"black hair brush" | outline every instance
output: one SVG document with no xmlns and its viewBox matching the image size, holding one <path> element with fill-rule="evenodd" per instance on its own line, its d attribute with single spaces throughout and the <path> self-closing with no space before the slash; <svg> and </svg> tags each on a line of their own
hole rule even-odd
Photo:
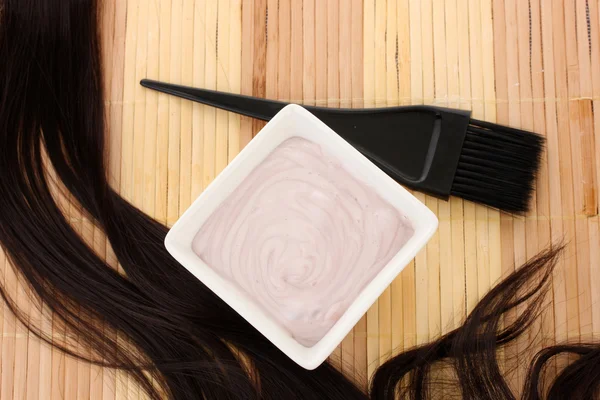
<svg viewBox="0 0 600 400">
<path fill-rule="evenodd" d="M 361 152 L 394 179 L 411 188 L 445 199 L 452 195 L 511 212 L 523 212 L 527 210 L 544 142 L 543 138 L 536 134 L 470 118 L 471 113 L 467 111 L 429 106 L 408 106 L 366 109 L 339 109 L 320 107 L 304 106 L 311 112 Z M 142 86 L 179 97 L 263 120 L 269 120 L 288 103 L 283 102 L 171 84 L 144 79 L 140 82 Z"/>
</svg>

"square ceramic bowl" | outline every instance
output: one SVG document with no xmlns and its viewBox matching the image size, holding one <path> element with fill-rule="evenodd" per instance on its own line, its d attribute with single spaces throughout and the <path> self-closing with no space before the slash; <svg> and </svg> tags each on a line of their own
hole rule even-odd
<svg viewBox="0 0 600 400">
<path fill-rule="evenodd" d="M 318 367 L 331 353 L 375 301 L 431 237 L 437 228 L 438 220 L 430 210 L 316 117 L 299 105 L 288 105 L 279 112 L 214 180 L 172 227 L 165 238 L 165 246 L 173 257 L 251 324 L 284 353 L 302 367 L 312 369 Z M 332 155 L 340 160 L 346 169 L 356 178 L 365 183 L 409 219 L 415 232 L 399 251 L 363 290 L 329 331 L 313 347 L 307 347 L 297 342 L 286 329 L 277 324 L 263 309 L 233 283 L 223 278 L 200 258 L 192 249 L 193 239 L 204 223 L 217 208 L 251 172 L 256 167 L 279 145 L 291 137 L 300 137 L 318 144 Z"/>
</svg>

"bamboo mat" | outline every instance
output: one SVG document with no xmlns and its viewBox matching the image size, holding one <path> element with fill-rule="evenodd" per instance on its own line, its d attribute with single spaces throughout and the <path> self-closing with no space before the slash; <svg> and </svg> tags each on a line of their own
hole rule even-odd
<svg viewBox="0 0 600 400">
<path fill-rule="evenodd" d="M 505 351 L 508 369 L 543 345 L 579 337 L 600 339 L 600 254 L 598 208 L 598 177 L 600 173 L 600 138 L 593 139 L 600 128 L 600 101 L 600 5 L 596 0 L 106 0 L 102 21 L 110 134 L 110 164 L 112 184 L 129 200 L 158 219 L 171 225 L 260 128 L 263 123 L 143 89 L 137 82 L 146 77 L 188 85 L 310 104 L 349 107 L 426 104 L 472 109 L 475 117 L 533 130 L 546 136 L 548 140 L 532 210 L 525 216 L 512 216 L 453 197 L 448 203 L 415 192 L 440 218 L 439 232 L 374 305 L 335 352 L 331 362 L 362 382 L 390 355 L 436 337 L 456 326 L 498 279 L 551 242 L 566 238 L 569 246 L 554 275 L 550 302 L 537 326 L 541 334 L 531 347 L 527 337 Z M 1 399 L 118 399 L 143 397 L 127 375 L 97 368 L 66 357 L 29 334 L 4 307 L 0 307 L 1 345 Z M 78 231 L 116 266 L 102 234 L 72 209 Z M 11 295 L 27 300 L 26 290 L 0 254 L 1 276 Z M 31 307 L 31 312 L 51 329 L 50 312 Z M 521 385 L 525 373 L 518 367 L 510 380 L 515 389 Z"/>
</svg>

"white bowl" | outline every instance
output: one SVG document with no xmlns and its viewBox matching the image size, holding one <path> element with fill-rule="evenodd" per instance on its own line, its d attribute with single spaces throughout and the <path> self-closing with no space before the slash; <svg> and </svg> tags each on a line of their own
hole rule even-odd
<svg viewBox="0 0 600 400">
<path fill-rule="evenodd" d="M 166 236 L 165 245 L 170 254 L 189 271 L 252 325 L 284 353 L 302 367 L 309 370 L 318 367 L 332 352 L 381 294 L 432 236 L 437 228 L 438 221 L 435 215 L 423 204 L 307 110 L 297 105 L 288 105 L 277 114 L 215 179 L 176 222 Z M 312 347 L 306 347 L 297 342 L 288 331 L 279 325 L 257 304 L 231 282 L 225 279 L 203 262 L 192 249 L 192 240 L 207 219 L 234 190 L 277 146 L 290 137 L 301 137 L 318 144 L 342 162 L 346 169 L 358 179 L 365 182 L 383 198 L 408 218 L 414 229 L 414 233 L 401 249 L 362 291 L 331 329 Z"/>
</svg>

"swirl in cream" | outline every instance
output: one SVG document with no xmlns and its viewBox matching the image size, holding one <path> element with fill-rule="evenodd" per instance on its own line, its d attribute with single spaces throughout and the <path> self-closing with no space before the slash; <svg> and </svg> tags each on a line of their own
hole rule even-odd
<svg viewBox="0 0 600 400">
<path fill-rule="evenodd" d="M 309 347 L 319 341 L 343 314 L 365 286 L 370 282 L 410 238 L 414 231 L 409 221 L 374 191 L 351 175 L 338 160 L 311 141 L 294 136 L 282 143 L 260 164 L 250 174 L 214 212 L 203 225 L 193 240 L 193 250 L 205 263 L 254 299 L 274 320 L 287 329 L 298 342 Z"/>
</svg>

